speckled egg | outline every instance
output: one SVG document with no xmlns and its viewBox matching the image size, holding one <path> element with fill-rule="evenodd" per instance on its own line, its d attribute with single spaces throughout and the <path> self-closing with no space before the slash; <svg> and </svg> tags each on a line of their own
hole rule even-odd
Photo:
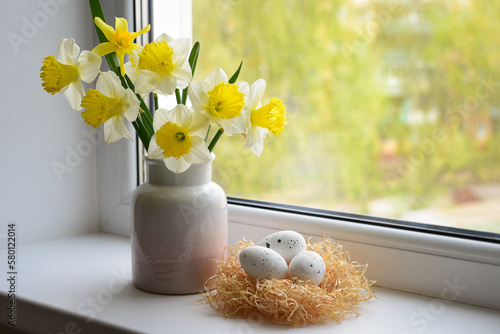
<svg viewBox="0 0 500 334">
<path fill-rule="evenodd" d="M 324 277 L 326 272 L 326 268 L 325 263 L 322 257 L 317 253 L 313 251 L 305 251 L 295 256 L 290 263 L 289 268 L 289 274 L 290 278 L 296 277 L 302 280 L 310 279 L 317 285 L 322 281 Z"/>
<path fill-rule="evenodd" d="M 279 253 L 285 260 L 288 265 L 293 257 L 298 254 L 302 252 L 306 251 L 307 247 L 306 245 L 306 241 L 302 235 L 294 231 L 284 230 L 286 231 L 279 231 L 271 234 L 264 238 L 257 244 L 260 246 L 266 247 L 275 251 Z"/>
<path fill-rule="evenodd" d="M 242 250 L 239 255 L 239 262 L 244 271 L 253 279 L 270 279 L 274 278 L 278 279 L 282 279 L 286 278 L 288 269 L 287 263 L 279 253 L 271 249 L 259 246 L 251 246 Z"/>
</svg>

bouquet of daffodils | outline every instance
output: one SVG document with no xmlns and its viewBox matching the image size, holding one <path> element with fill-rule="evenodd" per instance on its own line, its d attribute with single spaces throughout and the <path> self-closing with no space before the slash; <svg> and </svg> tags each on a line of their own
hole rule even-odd
<svg viewBox="0 0 500 334">
<path fill-rule="evenodd" d="M 258 156 L 262 154 L 264 138 L 270 130 L 275 135 L 281 134 L 286 124 L 286 112 L 282 100 L 272 97 L 269 104 L 262 106 L 261 101 L 267 83 L 261 78 L 250 85 L 243 81 L 236 82 L 241 69 L 241 64 L 230 79 L 222 69 L 217 68 L 201 82 L 193 82 L 192 78 L 196 67 L 200 46 L 197 41 L 191 49 L 189 38 L 175 39 L 165 34 L 160 35 L 155 41 L 142 46 L 133 42 L 136 37 L 149 31 L 150 25 L 137 32 L 130 32 L 125 18 L 116 18 L 114 28 L 106 23 L 99 0 L 88 0 L 100 42 L 92 51 L 81 51 L 73 39 L 64 39 L 60 43 L 56 57 L 48 56 L 44 58 L 40 76 L 43 82 L 42 86 L 49 94 L 63 93 L 72 109 L 79 111 L 87 124 L 95 128 L 103 124 L 105 141 L 110 144 L 124 137 L 133 140 L 124 120 L 130 121 L 148 153 L 149 158 L 163 160 L 167 168 L 176 173 L 182 173 L 193 164 L 210 161 L 213 148 L 222 135 L 242 134 L 246 138 L 245 147 L 249 148 Z M 158 108 L 158 95 L 170 95 L 176 95 L 177 106 L 170 110 Z M 154 114 L 147 106 L 144 101 L 149 94 L 154 94 Z M 96 80 L 95 88 L 85 92 L 82 81 L 91 83 Z M 100 71 L 103 55 L 109 65 L 110 70 L 105 72 Z M 129 55 L 130 62 L 125 63 L 125 54 Z M 191 107 L 187 106 L 188 95 Z"/>
</svg>

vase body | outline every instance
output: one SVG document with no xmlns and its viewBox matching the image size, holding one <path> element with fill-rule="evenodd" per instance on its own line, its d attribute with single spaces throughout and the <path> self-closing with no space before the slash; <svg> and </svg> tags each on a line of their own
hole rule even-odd
<svg viewBox="0 0 500 334">
<path fill-rule="evenodd" d="M 222 188 L 212 181 L 212 162 L 193 165 L 183 173 L 176 174 L 168 170 L 163 162 L 146 158 L 146 181 L 134 191 L 132 206 L 131 244 L 132 248 L 132 270 L 134 286 L 150 292 L 165 294 L 188 294 L 203 291 L 206 280 L 217 272 L 216 260 L 220 259 L 227 244 L 227 198 Z"/>
</svg>

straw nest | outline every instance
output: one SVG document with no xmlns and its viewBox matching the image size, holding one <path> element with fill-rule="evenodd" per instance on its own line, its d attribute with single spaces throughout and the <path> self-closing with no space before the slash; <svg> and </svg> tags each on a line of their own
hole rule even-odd
<svg viewBox="0 0 500 334">
<path fill-rule="evenodd" d="M 368 280 L 365 276 L 366 266 L 350 260 L 350 255 L 342 250 L 342 246 L 330 239 L 325 237 L 324 241 L 312 244 L 308 242 L 307 249 L 319 253 L 324 259 L 326 266 L 326 273 L 322 282 L 318 286 L 310 281 L 304 281 L 288 278 L 267 280 L 251 279 L 243 270 L 239 264 L 238 255 L 241 250 L 254 244 L 250 241 L 242 240 L 233 247 L 227 246 L 224 258 L 218 261 L 218 270 L 217 274 L 208 279 L 205 285 L 206 291 L 202 293 L 204 303 L 221 312 L 227 317 L 237 317 L 271 321 L 273 323 L 292 327 L 313 324 L 321 324 L 334 320 L 340 323 L 347 315 L 359 315 L 356 305 L 375 296 L 371 286 L 376 282 Z"/>
</svg>

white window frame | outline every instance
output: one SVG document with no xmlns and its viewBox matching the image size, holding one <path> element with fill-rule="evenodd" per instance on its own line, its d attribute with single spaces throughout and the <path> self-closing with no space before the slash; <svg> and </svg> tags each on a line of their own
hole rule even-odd
<svg viewBox="0 0 500 334">
<path fill-rule="evenodd" d="M 229 243 L 233 244 L 244 237 L 255 241 L 276 230 L 292 229 L 318 240 L 324 236 L 331 237 L 341 243 L 350 254 L 352 259 L 362 263 L 369 263 L 367 278 L 376 280 L 378 286 L 486 307 L 500 310 L 500 246 L 499 239 L 487 241 L 452 236 L 445 233 L 437 234 L 427 231 L 419 232 L 419 224 L 414 224 L 412 228 L 400 228 L 388 227 L 384 224 L 369 223 L 371 218 L 356 218 L 357 223 L 341 217 L 331 217 L 319 211 L 307 210 L 300 212 L 279 208 L 265 208 L 234 203 L 229 205 Z M 98 178 L 99 224 L 101 231 L 127 236 L 130 234 L 130 199 L 137 182 L 137 156 L 134 143 L 122 141 L 111 145 L 102 145 L 98 147 Z M 171 10 L 161 14 L 163 22 L 169 24 L 161 27 L 174 37 L 191 37 L 192 12 L 191 1 L 179 0 L 155 0 L 167 4 Z M 162 31 L 155 31 L 153 39 Z M 155 9 L 155 16 L 161 13 Z"/>
</svg>

